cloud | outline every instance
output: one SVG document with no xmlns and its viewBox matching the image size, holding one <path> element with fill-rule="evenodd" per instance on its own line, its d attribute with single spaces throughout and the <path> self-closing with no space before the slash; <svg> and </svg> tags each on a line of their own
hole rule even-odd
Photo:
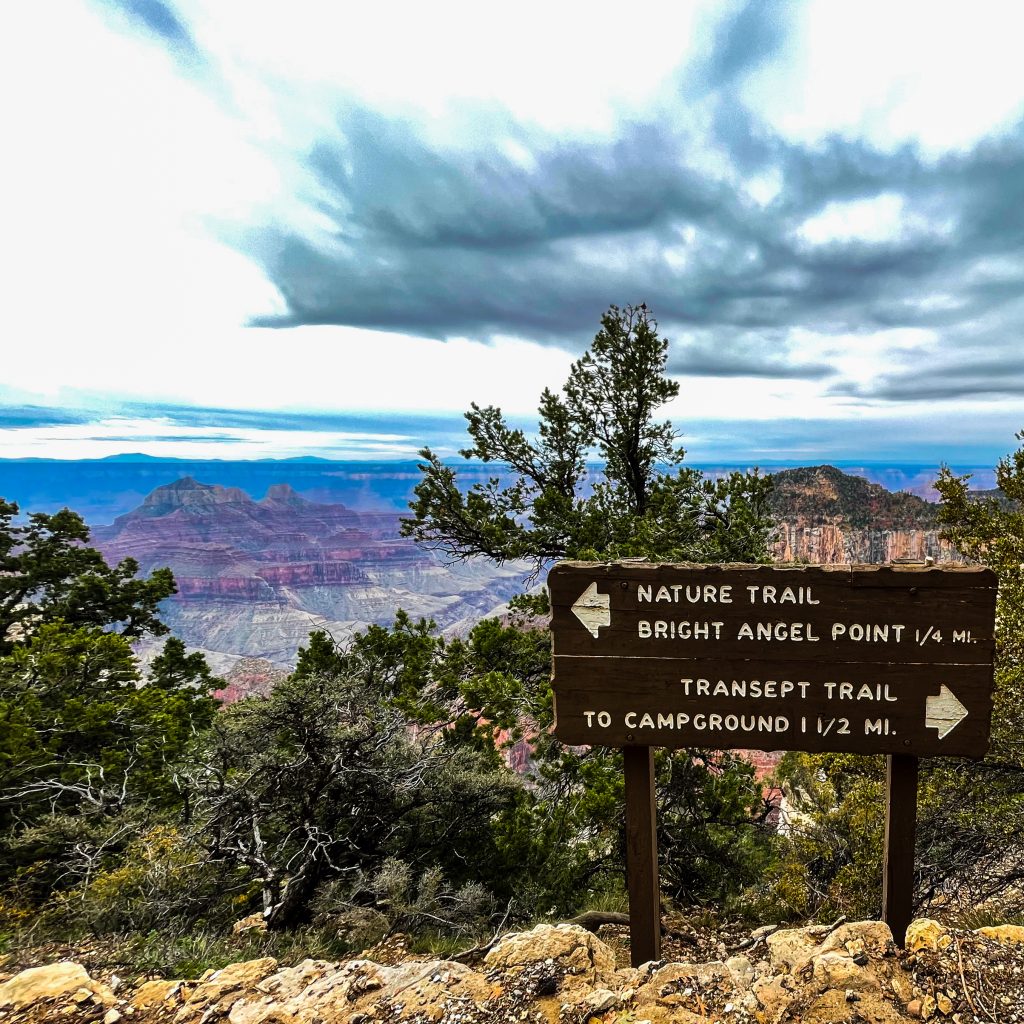
<svg viewBox="0 0 1024 1024">
<path fill-rule="evenodd" d="M 894 373 L 884 374 L 871 388 L 845 383 L 834 387 L 834 393 L 892 401 L 917 401 L 930 402 L 989 396 L 994 397 L 1019 398 L 1024 392 L 1024 362 L 1019 355 L 1008 355 L 1004 359 L 983 359 L 936 366 L 924 365 Z M 1024 410 L 1019 416 L 1024 424 Z"/>
<path fill-rule="evenodd" d="M 102 434 L 73 439 L 77 441 L 92 442 L 142 444 L 156 443 L 165 444 L 172 444 L 182 442 L 201 444 L 229 445 L 247 442 L 247 438 L 228 434 L 220 435 L 186 434 L 155 434 L 147 435 L 143 433 L 122 435 L 114 434 Z"/>
<path fill-rule="evenodd" d="M 750 83 L 794 49 L 794 4 L 741 3 L 713 30 L 709 47 L 674 74 L 661 104 L 621 112 L 610 132 L 555 133 L 493 101 L 451 100 L 439 117 L 425 118 L 414 110 L 375 109 L 351 94 L 317 96 L 335 112 L 292 157 L 293 196 L 309 210 L 308 217 L 272 216 L 225 232 L 229 241 L 258 263 L 283 300 L 283 312 L 255 317 L 252 325 L 282 328 L 323 325 L 384 330 L 440 340 L 468 338 L 494 343 L 511 336 L 578 352 L 590 341 L 607 304 L 646 301 L 674 340 L 670 368 L 682 375 L 826 381 L 834 394 L 914 401 L 914 392 L 847 378 L 824 354 L 787 342 L 795 332 L 844 336 L 852 347 L 884 330 L 933 330 L 938 352 L 955 349 L 965 324 L 1024 293 L 1021 275 L 992 273 L 992 267 L 1024 251 L 1024 133 L 1021 122 L 972 146 L 934 156 L 908 144 L 885 148 L 846 133 L 806 142 L 786 136 L 760 114 Z M 1007 314 L 1002 335 L 991 334 L 990 353 L 1009 353 L 1024 318 Z M 963 393 L 983 395 L 993 382 L 978 374 Z"/>
<path fill-rule="evenodd" d="M 682 439 L 692 459 L 704 463 L 745 459 L 750 465 L 780 463 L 791 465 L 809 465 L 819 462 L 846 463 L 861 461 L 894 465 L 927 464 L 937 467 L 943 461 L 962 470 L 992 466 L 997 456 L 1011 446 L 1014 432 L 1021 428 L 1019 410 L 988 409 L 981 402 L 970 417 L 951 418 L 940 409 L 923 406 L 912 417 L 882 409 L 872 416 L 831 419 L 798 416 L 770 422 L 744 420 L 740 408 L 736 419 L 701 430 L 699 437 Z"/>
<path fill-rule="evenodd" d="M 716 42 L 707 65 L 703 69 L 702 80 L 707 87 L 718 88 L 735 84 L 745 76 L 769 60 L 782 46 L 786 40 L 793 4 L 787 0 L 748 0 L 731 17 L 726 19 L 718 29 Z"/>
<path fill-rule="evenodd" d="M 0 429 L 32 427 L 45 427 L 85 423 L 90 419 L 89 414 L 68 409 L 33 405 L 0 405 Z"/>
<path fill-rule="evenodd" d="M 453 148 L 434 145 L 417 125 L 365 110 L 341 113 L 335 137 L 319 140 L 306 159 L 332 232 L 318 235 L 275 226 L 255 234 L 249 242 L 287 303 L 287 314 L 258 321 L 264 325 L 345 324 L 421 333 L 433 337 L 514 335 L 581 350 L 608 302 L 645 301 L 678 336 L 671 362 L 676 373 L 822 378 L 829 370 L 820 358 L 792 359 L 778 339 L 795 328 L 853 334 L 887 328 L 957 329 L 987 310 L 1024 293 L 1022 280 L 984 273 L 985 263 L 1017 255 L 1024 244 L 1024 138 L 1020 127 L 971 151 L 928 162 L 909 148 L 885 154 L 860 143 L 835 138 L 814 150 L 765 135 L 758 156 L 724 137 L 726 161 L 716 174 L 693 157 L 704 142 L 665 120 L 624 125 L 613 140 L 559 140 L 506 123 L 488 137 L 513 135 L 528 161 L 492 144 Z M 745 175 L 768 174 L 777 169 L 780 187 L 772 201 L 759 205 L 736 185 Z M 1005 348 L 1024 322 L 1014 317 L 1006 325 Z M 698 328 L 704 341 L 686 343 Z"/>
<path fill-rule="evenodd" d="M 74 410 L 42 405 L 0 406 L 0 459 L 52 454 L 52 450 L 73 451 L 80 457 L 103 457 L 127 450 L 162 456 L 213 458 L 295 457 L 312 452 L 328 458 L 414 458 L 424 445 L 453 457 L 467 442 L 465 418 L 459 413 L 440 415 L 348 411 L 330 412 L 282 411 L 248 408 L 222 408 L 149 401 L 104 402 Z M 511 415 L 508 420 L 515 426 L 530 430 L 536 417 Z"/>
<path fill-rule="evenodd" d="M 724 349 L 720 346 L 716 331 L 712 329 L 683 340 L 670 336 L 677 343 L 672 345 L 667 370 L 674 375 L 705 377 L 753 377 L 815 381 L 835 374 L 835 367 L 823 360 L 809 360 L 800 354 L 798 345 L 781 331 L 750 331 L 738 336 L 729 348 Z"/>
<path fill-rule="evenodd" d="M 618 15 L 596 12 L 578 34 L 539 41 L 527 74 L 517 42 L 536 34 L 529 11 L 504 12 L 509 34 L 496 42 L 491 21 L 416 15 L 414 40 L 384 67 L 370 41 L 383 38 L 375 14 L 313 4 L 300 16 L 257 5 L 241 14 L 200 0 L 123 0 L 118 7 L 145 41 L 146 62 L 157 38 L 177 57 L 163 71 L 186 85 L 190 103 L 168 102 L 151 118 L 147 91 L 125 92 L 137 69 L 115 47 L 109 96 L 130 98 L 101 147 L 83 104 L 76 118 L 89 129 L 76 143 L 81 154 L 112 151 L 111 140 L 155 123 L 152 161 L 110 160 L 75 195 L 59 173 L 45 189 L 61 220 L 106 182 L 89 229 L 72 232 L 56 254 L 32 218 L 40 266 L 72 249 L 59 274 L 71 290 L 75 261 L 88 269 L 94 238 L 115 236 L 125 269 L 57 304 L 44 301 L 53 284 L 37 275 L 32 308 L 74 310 L 75 323 L 104 320 L 108 308 L 133 309 L 131 328 L 105 346 L 110 369 L 81 344 L 60 366 L 81 388 L 114 374 L 126 394 L 140 329 L 182 357 L 134 395 L 198 405 L 195 421 L 229 429 L 268 426 L 215 404 L 462 409 L 474 398 L 523 412 L 543 385 L 559 386 L 570 357 L 589 343 L 608 304 L 647 301 L 672 341 L 669 367 L 703 395 L 743 392 L 744 403 L 848 421 L 852 410 L 1021 396 L 1020 337 L 1024 322 L 1024 89 L 988 119 L 964 87 L 951 144 L 920 140 L 904 123 L 933 83 L 975 78 L 985 54 L 970 66 L 935 60 L 914 80 L 916 26 L 895 15 L 903 35 L 884 43 L 894 122 L 886 123 L 883 85 L 872 84 L 870 109 L 846 92 L 829 130 L 820 55 L 842 56 L 842 26 L 856 20 L 859 40 L 871 27 L 827 2 L 714 4 L 668 44 L 664 22 L 651 19 L 643 69 L 608 68 Z M 222 257 L 200 264 L 190 242 L 177 262 L 136 259 L 155 232 L 139 213 L 156 190 L 177 226 L 194 192 L 212 206 L 193 222 L 242 254 L 232 275 Z M 338 423 L 277 413 L 278 431 L 345 431 Z M 235 295 L 215 327 L 195 296 Z M 107 211 L 121 204 L 136 233 L 107 231 Z M 273 309 L 249 322 L 277 330 L 227 330 L 255 309 Z M 600 101 L 572 120 L 589 80 Z M 55 158 L 30 161 L 25 181 L 37 179 L 39 165 L 64 169 Z M 247 302 L 257 277 L 274 301 Z M 944 13 L 934 13 L 947 41 L 957 38 Z M 138 184 L 137 205 L 124 204 L 131 180 Z M 821 17 L 834 17 L 821 49 Z M 196 308 L 202 325 L 177 314 Z"/>
<path fill-rule="evenodd" d="M 201 416 L 181 417 L 182 422 L 172 422 L 169 418 L 120 415 L 96 416 L 85 423 L 0 426 L 0 459 L 46 457 L 58 452 L 62 458 L 81 459 L 114 456 L 127 450 L 152 456 L 201 459 L 215 458 L 240 459 L 300 457 L 312 453 L 335 459 L 414 459 L 420 446 L 405 435 L 381 430 L 379 420 L 376 430 L 347 431 L 323 425 L 286 428 L 272 422 L 261 423 L 255 412 L 250 427 L 217 427 L 204 424 Z"/>
<path fill-rule="evenodd" d="M 160 39 L 176 56 L 191 62 L 199 63 L 202 59 L 202 55 L 189 30 L 176 13 L 172 6 L 159 0 L 107 0 L 109 4 L 122 12 L 129 20 Z"/>
<path fill-rule="evenodd" d="M 380 414 L 365 412 L 319 412 L 235 409 L 162 403 L 127 402 L 119 410 L 126 416 L 161 420 L 170 424 L 193 425 L 198 423 L 211 427 L 246 428 L 288 431 L 332 431 L 354 436 L 363 436 L 392 441 L 408 441 L 428 433 L 452 430 L 453 424 L 462 429 L 462 416 L 435 416 L 394 413 L 387 416 L 388 434 L 380 434 Z"/>
</svg>

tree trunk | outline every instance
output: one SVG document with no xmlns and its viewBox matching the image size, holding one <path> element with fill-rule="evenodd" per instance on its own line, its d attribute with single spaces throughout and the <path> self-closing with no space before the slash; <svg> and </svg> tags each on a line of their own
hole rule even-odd
<svg viewBox="0 0 1024 1024">
<path fill-rule="evenodd" d="M 304 922 L 309 917 L 309 903 L 321 878 L 322 870 L 318 862 L 311 860 L 304 863 L 297 873 L 291 876 L 285 886 L 281 899 L 271 910 L 266 919 L 268 930 L 282 930 Z"/>
</svg>

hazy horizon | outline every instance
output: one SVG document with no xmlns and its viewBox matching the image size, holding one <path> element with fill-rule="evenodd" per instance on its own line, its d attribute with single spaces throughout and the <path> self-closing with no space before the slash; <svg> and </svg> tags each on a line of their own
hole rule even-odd
<svg viewBox="0 0 1024 1024">
<path fill-rule="evenodd" d="M 18 502 L 22 512 L 39 511 L 51 512 L 65 506 L 81 513 L 92 526 L 106 525 L 135 508 L 155 489 L 190 475 L 200 483 L 239 487 L 257 501 L 275 484 L 287 483 L 307 499 L 326 503 L 339 502 L 359 510 L 405 511 L 419 476 L 415 460 L 168 460 L 148 457 L 139 461 L 117 457 L 94 460 L 0 460 L 0 497 Z M 930 501 L 938 498 L 930 486 L 938 471 L 938 463 L 840 462 L 825 462 L 851 475 L 861 476 L 892 491 L 906 490 Z M 820 464 L 793 460 L 783 463 L 709 463 L 687 460 L 686 464 L 710 474 L 759 466 L 769 472 Z M 467 485 L 502 471 L 497 465 L 459 459 L 460 479 Z M 955 473 L 973 473 L 972 486 L 985 489 L 995 486 L 992 466 L 952 465 Z M 593 463 L 590 467 L 598 472 L 601 464 Z M 59 464 L 61 472 L 51 471 Z"/>
</svg>

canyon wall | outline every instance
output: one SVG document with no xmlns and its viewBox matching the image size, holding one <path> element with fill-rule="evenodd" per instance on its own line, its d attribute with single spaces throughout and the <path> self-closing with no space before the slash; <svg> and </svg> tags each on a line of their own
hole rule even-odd
<svg viewBox="0 0 1024 1024">
<path fill-rule="evenodd" d="M 891 492 L 882 487 L 828 465 L 781 471 L 773 475 L 772 511 L 777 524 L 772 551 L 774 561 L 829 564 L 880 564 L 898 560 L 947 562 L 963 560 L 949 543 L 941 539 L 936 505 L 908 492 Z"/>
<path fill-rule="evenodd" d="M 281 668 L 289 668 L 312 629 L 325 629 L 341 642 L 370 623 L 390 624 L 397 609 L 434 620 L 440 629 L 462 633 L 521 590 L 526 570 L 518 565 L 497 566 L 483 558 L 453 565 L 399 535 L 399 514 L 393 511 L 356 511 L 343 504 L 307 501 L 286 484 L 273 485 L 259 502 L 239 488 L 205 484 L 186 477 L 151 491 L 136 509 L 93 531 L 94 541 L 110 562 L 133 556 L 145 572 L 168 565 L 175 574 L 179 592 L 160 609 L 165 622 L 191 648 L 203 651 L 217 672 L 226 673 L 242 658 L 263 658 Z M 778 523 L 772 553 L 778 562 L 833 563 L 880 563 L 899 559 L 957 561 L 957 553 L 939 537 L 935 505 L 907 492 L 893 492 L 827 465 L 787 470 L 774 474 L 773 516 Z"/>
<path fill-rule="evenodd" d="M 190 648 L 204 651 L 216 671 L 226 674 L 242 658 L 261 658 L 287 669 L 312 630 L 324 629 L 341 641 L 372 623 L 389 624 L 400 607 L 414 617 L 432 618 L 441 629 L 461 632 L 521 590 L 523 567 L 478 561 L 449 567 L 440 557 L 399 536 L 399 516 L 393 512 L 356 512 L 343 505 L 307 501 L 286 485 L 274 485 L 259 502 L 239 489 L 201 483 L 187 477 L 153 490 L 135 510 L 93 531 L 93 540 L 110 562 L 135 557 L 144 573 L 165 565 L 173 570 L 179 592 L 160 607 L 163 620 Z"/>
<path fill-rule="evenodd" d="M 936 562 L 961 561 L 960 556 L 948 542 L 941 540 L 937 530 L 909 529 L 876 529 L 852 527 L 840 522 L 819 524 L 782 522 L 778 525 L 772 552 L 775 561 L 782 562 L 860 564 L 880 564 L 898 560 L 924 561 L 930 557 Z"/>
</svg>

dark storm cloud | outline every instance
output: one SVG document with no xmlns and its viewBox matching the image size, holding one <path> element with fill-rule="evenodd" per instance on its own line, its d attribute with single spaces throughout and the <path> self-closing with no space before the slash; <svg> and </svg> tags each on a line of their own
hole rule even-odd
<svg viewBox="0 0 1024 1024">
<path fill-rule="evenodd" d="M 928 374 L 917 380 L 909 378 L 884 384 L 873 390 L 871 397 L 895 400 L 939 401 L 975 397 L 1014 397 L 1024 394 L 1024 372 L 1019 372 L 1011 376 L 986 375 L 981 373 L 961 374 L 945 381 L 933 374 Z M 1024 409 L 1020 417 L 1024 421 Z"/>
<path fill-rule="evenodd" d="M 972 358 L 968 355 L 957 362 L 935 365 L 921 365 L 885 375 L 870 389 L 839 383 L 832 388 L 833 393 L 898 401 L 913 400 L 931 400 L 938 401 L 978 396 L 1009 397 L 1024 395 L 1024 357 L 1009 353 L 1005 358 L 998 359 Z"/>
<path fill-rule="evenodd" d="M 416 331 L 437 336 L 507 333 L 581 342 L 609 301 L 646 300 L 666 324 L 715 326 L 725 342 L 743 327 L 857 330 L 958 321 L 1020 292 L 1009 282 L 964 282 L 963 275 L 981 258 L 1020 251 L 1023 166 L 1019 132 L 1000 146 L 926 165 L 911 153 L 884 154 L 836 139 L 817 152 L 774 144 L 774 167 L 782 179 L 782 192 L 765 208 L 744 197 L 726 174 L 718 179 L 687 164 L 688 138 L 665 125 L 631 125 L 612 143 L 557 143 L 533 148 L 530 168 L 496 150 L 467 153 L 432 149 L 412 126 L 365 112 L 350 114 L 339 126 L 339 140 L 323 142 L 309 158 L 338 231 L 332 240 L 269 230 L 256 243 L 269 272 L 286 297 L 290 313 L 272 324 L 338 323 Z M 903 234 L 886 241 L 805 242 L 796 231 L 801 224 L 831 203 L 870 199 L 885 192 L 905 197 L 909 223 Z M 908 302 L 953 287 L 962 308 L 938 314 Z M 665 250 L 675 250 L 681 266 L 666 261 Z"/>
<path fill-rule="evenodd" d="M 667 370 L 675 375 L 729 377 L 748 376 L 783 379 L 821 380 L 834 372 L 828 363 L 820 361 L 807 361 L 792 354 L 786 338 L 779 331 L 753 332 L 749 335 L 738 337 L 728 349 L 722 349 L 713 331 L 702 340 L 665 334 L 672 341 Z"/>
<path fill-rule="evenodd" d="M 1021 126 L 963 152 L 928 160 L 910 145 L 888 152 L 838 136 L 808 147 L 775 135 L 740 99 L 739 82 L 783 45 L 788 4 L 751 2 L 720 31 L 699 81 L 680 74 L 676 104 L 648 120 L 624 121 L 612 139 L 554 137 L 490 107 L 463 110 L 473 142 L 456 147 L 436 143 L 415 123 L 353 106 L 339 112 L 336 127 L 306 153 L 302 168 L 314 183 L 305 198 L 331 225 L 321 233 L 276 224 L 233 240 L 260 261 L 286 301 L 287 314 L 258 321 L 262 325 L 338 324 L 393 330 L 437 338 L 518 336 L 581 351 L 609 303 L 648 302 L 673 343 L 672 371 L 696 375 L 824 378 L 833 372 L 812 341 L 822 335 L 860 336 L 909 327 L 936 332 L 938 340 L 926 366 L 893 369 L 869 395 L 882 399 L 932 398 L 954 386 L 941 367 L 961 363 L 957 352 L 974 344 L 971 327 L 980 317 L 997 318 L 984 347 L 990 364 L 1006 367 L 1017 358 L 1024 316 L 1024 131 Z M 823 215 L 843 225 L 851 216 L 845 205 L 880 200 L 901 210 L 891 230 L 814 235 L 813 224 Z M 963 394 L 1021 393 L 1018 374 L 964 374 Z M 779 190 L 766 201 L 756 201 L 758 183 L 775 178 Z M 836 373 L 833 392 L 856 392 Z"/>
<path fill-rule="evenodd" d="M 714 230 L 716 252 L 706 253 L 717 265 L 738 257 L 749 233 L 724 186 L 678 164 L 679 142 L 658 126 L 632 126 L 612 145 L 555 145 L 534 155 L 538 166 L 526 169 L 500 152 L 462 154 L 432 151 L 412 128 L 361 112 L 341 128 L 346 144 L 322 145 L 310 158 L 324 191 L 336 199 L 325 211 L 336 217 L 340 231 L 333 245 L 287 232 L 264 236 L 262 247 L 270 273 L 285 295 L 292 313 L 278 323 L 343 323 L 413 330 L 442 337 L 460 333 L 504 333 L 583 338 L 610 301 L 646 298 L 664 318 L 699 323 L 730 316 L 718 307 L 734 299 L 734 287 L 727 280 L 697 289 L 680 289 L 676 274 L 647 255 L 631 258 L 630 247 L 651 242 L 660 247 L 680 243 L 672 219 Z M 739 322 L 759 322 L 757 310 L 735 310 Z"/>
</svg>

